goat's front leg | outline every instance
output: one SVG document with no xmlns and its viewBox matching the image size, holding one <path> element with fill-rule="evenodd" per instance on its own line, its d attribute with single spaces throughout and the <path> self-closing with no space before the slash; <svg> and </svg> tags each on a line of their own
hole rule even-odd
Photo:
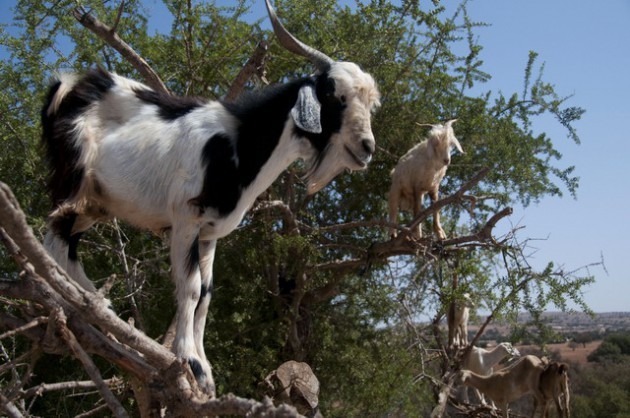
<svg viewBox="0 0 630 418">
<path fill-rule="evenodd" d="M 440 211 L 438 210 L 434 212 L 433 219 L 433 228 L 434 232 L 440 240 L 446 239 L 446 235 L 441 225 L 440 218 Z M 429 192 L 429 194 L 432 203 L 436 202 L 439 198 L 439 193 L 437 189 Z"/>
<path fill-rule="evenodd" d="M 199 241 L 198 249 L 199 253 L 199 263 L 201 278 L 200 296 L 195 309 L 194 324 L 194 336 L 196 349 L 203 366 L 207 368 L 207 375 L 212 379 L 211 365 L 206 356 L 204 346 L 204 333 L 208 310 L 211 299 L 213 287 L 213 265 L 216 246 L 216 240 L 207 240 L 203 238 L 203 231 Z M 212 381 L 212 385 L 214 389 L 214 382 Z"/>
<path fill-rule="evenodd" d="M 398 216 L 400 200 L 400 194 L 398 190 L 395 190 L 392 186 L 392 190 L 390 190 L 388 198 L 388 204 L 389 208 L 388 219 L 390 224 L 398 224 Z M 391 238 L 395 238 L 397 235 L 397 230 L 394 226 L 389 228 Z"/>
<path fill-rule="evenodd" d="M 423 209 L 423 201 L 425 193 L 421 193 L 415 192 L 413 199 L 413 209 L 414 221 Z M 422 223 L 424 222 L 419 222 L 417 226 L 416 234 L 418 238 L 422 238 Z"/>
<path fill-rule="evenodd" d="M 210 396 L 214 396 L 214 384 L 210 367 L 206 359 L 199 354 L 195 338 L 195 311 L 200 301 L 202 284 L 200 268 L 199 235 L 199 229 L 196 224 L 181 224 L 172 226 L 171 245 L 170 249 L 173 279 L 175 280 L 177 305 L 175 338 L 173 342 L 173 352 L 179 357 L 187 361 L 200 388 Z"/>
</svg>

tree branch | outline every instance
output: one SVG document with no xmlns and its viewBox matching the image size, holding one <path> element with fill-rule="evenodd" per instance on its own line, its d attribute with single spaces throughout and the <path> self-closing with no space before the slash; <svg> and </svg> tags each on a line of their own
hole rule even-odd
<svg viewBox="0 0 630 418">
<path fill-rule="evenodd" d="M 8 417 L 13 418 L 21 418 L 24 416 L 14 404 L 1 393 L 0 394 L 0 409 L 7 413 Z"/>
<path fill-rule="evenodd" d="M 225 98 L 226 101 L 233 101 L 242 91 L 245 85 L 252 75 L 256 74 L 260 80 L 261 80 L 267 85 L 268 83 L 265 77 L 266 72 L 265 67 L 265 62 L 266 54 L 268 50 L 268 46 L 267 42 L 263 40 L 258 43 L 254 52 L 247 62 L 240 71 L 232 83 Z"/>
<path fill-rule="evenodd" d="M 86 381 L 71 381 L 52 383 L 43 383 L 25 390 L 23 393 L 23 398 L 28 398 L 34 396 L 40 396 L 42 393 L 54 391 L 85 389 L 94 389 L 96 386 L 95 381 L 90 380 Z M 119 378 L 104 379 L 103 382 L 109 386 L 119 386 L 122 382 Z"/>
<path fill-rule="evenodd" d="M 115 31 L 115 28 L 111 28 L 90 14 L 81 7 L 76 7 L 72 12 L 75 19 L 85 27 L 94 33 L 100 38 L 117 51 L 141 74 L 149 86 L 156 91 L 166 94 L 170 94 L 170 92 L 166 87 L 160 78 L 145 60 L 129 46 L 126 42 L 121 39 Z"/>
<path fill-rule="evenodd" d="M 24 325 L 6 332 L 0 335 L 0 340 L 9 337 L 18 333 L 26 331 L 31 329 L 40 325 L 48 322 L 48 318 L 41 316 L 34 319 L 28 323 Z"/>
<path fill-rule="evenodd" d="M 86 349 L 105 358 L 140 379 L 152 393 L 152 397 L 173 416 L 238 415 L 254 417 L 300 417 L 295 408 L 284 405 L 275 408 L 268 398 L 260 402 L 228 394 L 216 399 L 208 400 L 198 389 L 189 367 L 166 349 L 114 315 L 97 292 L 87 292 L 75 283 L 50 257 L 32 233 L 24 215 L 10 189 L 0 181 L 0 235 L 14 257 L 24 269 L 19 279 L 0 287 L 2 293 L 14 298 L 33 300 L 46 309 L 60 313 L 59 330 L 76 357 L 80 359 L 101 393 L 117 416 L 127 416 L 127 412 L 118 404 L 87 354 Z M 12 416 L 22 416 L 12 401 L 0 394 L 0 408 Z M 90 323 L 110 332 L 120 341 L 129 346 L 132 350 L 109 338 L 93 327 Z"/>
<path fill-rule="evenodd" d="M 103 379 L 98 369 L 88 354 L 83 349 L 71 331 L 67 328 L 65 313 L 60 309 L 53 312 L 52 319 L 55 324 L 58 331 L 62 338 L 76 357 L 82 364 L 85 370 L 95 384 L 100 394 L 101 394 L 111 410 L 117 418 L 128 418 L 129 416 L 118 400 L 111 391 Z"/>
</svg>

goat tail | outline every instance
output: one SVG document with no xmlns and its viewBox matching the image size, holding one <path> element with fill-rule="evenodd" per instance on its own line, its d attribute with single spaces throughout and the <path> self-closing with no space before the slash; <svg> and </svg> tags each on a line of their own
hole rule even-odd
<svg viewBox="0 0 630 418">
<path fill-rule="evenodd" d="M 55 114 L 59 109 L 60 105 L 63 100 L 72 89 L 78 80 L 75 75 L 71 73 L 59 73 L 61 74 L 56 74 L 52 77 L 48 94 L 46 101 L 42 110 L 42 120 L 49 118 Z"/>
</svg>

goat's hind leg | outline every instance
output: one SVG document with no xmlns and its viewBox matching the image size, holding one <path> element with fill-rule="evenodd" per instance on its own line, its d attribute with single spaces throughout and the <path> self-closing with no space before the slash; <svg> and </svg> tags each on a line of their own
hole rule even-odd
<svg viewBox="0 0 630 418">
<path fill-rule="evenodd" d="M 195 339 L 195 311 L 200 302 L 202 282 L 200 268 L 199 235 L 199 230 L 197 226 L 192 224 L 173 225 L 170 245 L 172 272 L 176 287 L 176 293 L 177 305 L 175 335 L 172 350 L 179 357 L 187 361 L 200 388 L 208 395 L 214 396 L 214 383 L 211 370 L 205 356 L 198 353 L 198 346 Z"/>
<path fill-rule="evenodd" d="M 389 209 L 388 214 L 388 219 L 390 224 L 398 224 L 398 216 L 400 201 L 400 192 L 392 187 L 389 193 L 388 198 L 388 205 Z M 397 237 L 398 232 L 397 228 L 393 227 L 389 227 L 389 233 L 391 238 Z"/>
<path fill-rule="evenodd" d="M 80 238 L 83 232 L 90 228 L 96 221 L 86 215 L 82 215 L 70 210 L 63 211 L 57 210 L 48 218 L 48 230 L 44 240 L 44 246 L 60 267 L 64 269 L 70 277 L 86 290 L 93 292 L 96 288 L 90 279 L 88 279 L 78 258 L 77 249 Z"/>
</svg>

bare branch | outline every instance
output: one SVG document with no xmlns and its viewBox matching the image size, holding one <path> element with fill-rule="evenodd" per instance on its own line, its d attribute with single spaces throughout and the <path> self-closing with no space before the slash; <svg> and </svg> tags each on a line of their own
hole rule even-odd
<svg viewBox="0 0 630 418">
<path fill-rule="evenodd" d="M 14 404 L 1 393 L 0 394 L 0 409 L 7 413 L 10 418 L 21 418 L 24 416 Z"/>
<path fill-rule="evenodd" d="M 118 400 L 111 391 L 105 382 L 96 366 L 90 357 L 81 346 L 72 332 L 67 328 L 65 315 L 60 308 L 52 314 L 52 318 L 60 334 L 73 353 L 79 360 L 82 364 L 86 372 L 95 383 L 98 390 L 105 400 L 111 410 L 117 418 L 128 418 L 129 416 Z"/>
<path fill-rule="evenodd" d="M 118 10 L 116 18 L 114 24 L 111 29 L 111 33 L 115 33 L 120 22 L 121 17 L 124 10 L 125 1 L 123 0 L 121 0 L 121 3 Z"/>
<path fill-rule="evenodd" d="M 18 333 L 26 331 L 38 326 L 44 323 L 48 323 L 48 318 L 42 316 L 37 318 L 24 325 L 14 329 L 6 332 L 0 335 L 0 340 L 9 337 Z"/>
<path fill-rule="evenodd" d="M 86 418 L 100 413 L 103 412 L 109 408 L 106 404 L 103 404 L 83 413 L 77 415 L 73 418 Z"/>
<path fill-rule="evenodd" d="M 28 398 L 34 396 L 39 396 L 46 392 L 66 390 L 88 389 L 92 389 L 96 388 L 96 383 L 90 379 L 86 381 L 71 381 L 52 383 L 43 383 L 25 390 L 23 393 L 23 398 Z M 109 386 L 118 387 L 122 382 L 119 378 L 104 379 L 103 382 Z"/>
<path fill-rule="evenodd" d="M 144 59 L 138 54 L 124 41 L 120 38 L 113 28 L 111 28 L 97 19 L 88 12 L 79 7 L 72 11 L 73 15 L 78 22 L 91 31 L 117 51 L 142 75 L 146 82 L 152 89 L 165 94 L 170 94 L 170 92 L 166 87 L 157 74 Z"/>
<path fill-rule="evenodd" d="M 416 227 L 431 214 L 450 204 L 460 200 L 464 197 L 466 192 L 476 185 L 490 172 L 490 168 L 487 167 L 482 169 L 466 183 L 462 185 L 458 191 L 451 195 L 445 198 L 443 198 L 435 202 L 427 208 L 419 213 L 408 227 L 411 231 Z"/>
<path fill-rule="evenodd" d="M 268 50 L 268 45 L 266 41 L 260 41 L 257 46 L 254 52 L 247 62 L 240 71 L 232 83 L 225 98 L 226 101 L 233 101 L 242 91 L 245 85 L 252 75 L 256 74 L 266 85 L 268 83 L 265 77 L 266 72 L 264 67 L 265 63 L 266 54 Z"/>
</svg>

